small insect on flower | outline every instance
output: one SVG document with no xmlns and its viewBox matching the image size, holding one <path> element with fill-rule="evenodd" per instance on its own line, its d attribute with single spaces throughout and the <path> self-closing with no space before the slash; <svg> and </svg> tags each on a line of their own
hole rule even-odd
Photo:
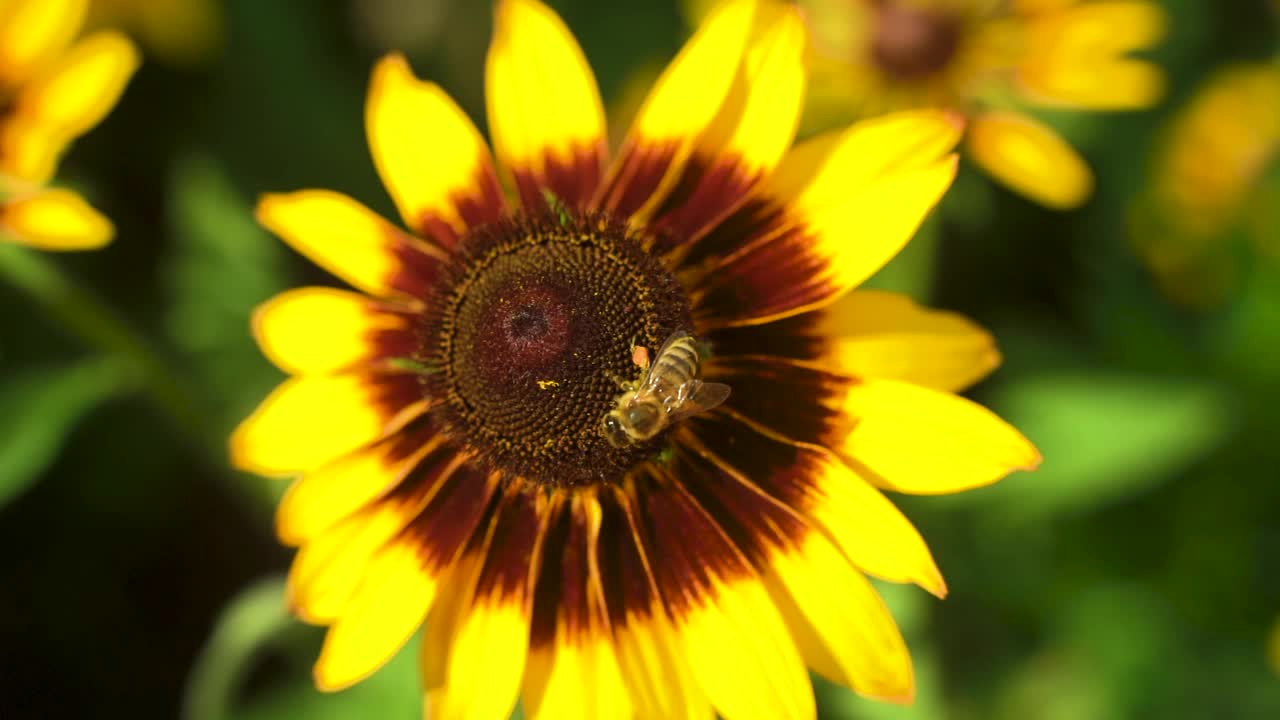
<svg viewBox="0 0 1280 720">
<path fill-rule="evenodd" d="M 605 438 L 617 448 L 649 441 L 677 420 L 718 406 L 729 397 L 730 386 L 720 383 L 705 383 L 697 379 L 699 358 L 696 338 L 684 332 L 676 331 L 664 343 L 637 383 L 618 397 L 616 407 L 603 417 L 601 431 Z M 638 354 L 633 349 L 633 362 Z"/>
</svg>

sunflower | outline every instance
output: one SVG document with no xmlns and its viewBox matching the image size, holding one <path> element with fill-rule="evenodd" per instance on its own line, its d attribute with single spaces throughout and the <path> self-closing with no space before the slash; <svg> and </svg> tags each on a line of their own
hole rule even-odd
<svg viewBox="0 0 1280 720">
<path fill-rule="evenodd" d="M 409 231 L 401 230 L 348 197 L 319 189 L 263 197 L 259 220 L 300 252 L 358 289 L 304 288 L 270 299 L 252 323 L 263 353 L 291 375 L 236 431 L 229 445 L 236 466 L 270 476 L 296 476 L 276 514 L 278 535 L 300 549 L 287 579 L 292 609 L 306 621 L 330 626 L 313 675 L 321 690 L 341 689 L 373 673 L 423 625 L 422 674 L 431 718 L 503 718 L 520 699 L 531 717 L 707 717 L 812 717 L 816 711 L 806 666 L 871 697 L 907 701 L 914 690 L 905 642 L 864 573 L 944 595 L 946 586 L 922 538 L 880 490 L 938 494 L 981 485 L 1039 461 L 1033 446 L 991 412 L 950 393 L 988 373 L 998 360 L 990 336 L 961 317 L 924 309 L 897 295 L 850 291 L 900 250 L 954 178 L 960 121 L 944 111 L 912 112 L 858 124 L 789 149 L 801 111 L 806 37 L 796 10 L 735 0 L 719 6 L 661 75 L 610 163 L 597 85 L 579 47 L 558 16 L 535 0 L 499 1 L 485 79 L 493 157 L 476 128 L 438 86 L 418 80 L 400 55 L 387 57 L 373 71 L 365 118 L 374 162 Z M 659 348 L 671 337 L 701 369 L 678 378 L 670 422 L 654 438 L 614 444 L 603 430 L 605 418 L 664 360 Z M 714 408 L 685 407 L 702 381 L 730 385 L 729 400 Z"/>
<path fill-rule="evenodd" d="M 1272 63 L 1241 63 L 1218 69 L 1202 85 L 1163 132 L 1150 173 L 1152 182 L 1133 212 L 1133 244 L 1169 296 L 1185 304 L 1202 305 L 1220 301 L 1240 271 L 1240 259 L 1228 239 L 1232 230 L 1243 229 L 1264 256 L 1280 257 L 1280 245 L 1276 245 L 1275 202 L 1280 185 L 1266 180 L 1280 165 L 1280 70 Z"/>
<path fill-rule="evenodd" d="M 970 118 L 966 149 L 969 157 L 1000 183 L 1050 208 L 1072 208 L 1084 202 L 1092 192 L 1093 174 L 1078 153 L 1052 129 L 1014 108 L 1019 103 L 1058 109 L 1105 111 L 1141 109 L 1154 104 L 1163 93 L 1163 75 L 1150 63 L 1127 55 L 1154 45 L 1163 34 L 1164 13 L 1153 1 L 1139 0 L 800 0 L 815 36 L 812 109 L 819 118 L 852 113 L 867 116 L 895 109 L 933 106 L 953 108 Z"/>
<path fill-rule="evenodd" d="M 110 223 L 73 191 L 45 187 L 55 172 L 59 158 L 71 142 L 97 124 L 114 105 L 139 63 L 138 53 L 130 41 L 116 32 L 104 31 L 76 40 L 86 13 L 87 0 L 0 0 L 0 237 L 47 250 L 79 250 L 99 247 L 109 242 L 114 232 Z"/>
</svg>

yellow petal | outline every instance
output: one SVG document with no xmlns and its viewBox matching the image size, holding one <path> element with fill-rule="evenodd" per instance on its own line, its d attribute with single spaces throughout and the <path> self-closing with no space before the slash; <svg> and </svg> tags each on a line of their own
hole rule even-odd
<svg viewBox="0 0 1280 720">
<path fill-rule="evenodd" d="M 257 209 L 258 220 L 308 259 L 359 289 L 376 296 L 387 297 L 406 294 L 405 276 L 429 263 L 440 251 L 413 240 L 372 211 L 347 196 L 324 190 L 305 190 L 287 194 L 266 194 L 260 199 Z M 406 252 L 422 260 L 410 266 L 402 260 Z M 419 284 L 430 285 L 430 278 L 420 278 Z"/>
<path fill-rule="evenodd" d="M 382 502 L 368 507 L 314 538 L 301 548 L 291 566 L 287 582 L 288 601 L 292 611 L 305 621 L 317 624 L 329 624 L 340 618 L 357 589 L 374 555 L 390 540 L 405 527 L 421 508 L 422 502 Z"/>
<path fill-rule="evenodd" d="M 595 79 L 579 45 L 561 19 L 539 0 L 500 0 L 495 11 L 495 27 L 486 67 L 486 90 L 489 130 L 499 162 L 513 174 L 527 206 L 544 202 L 537 188 L 548 188 L 572 208 L 589 202 L 599 182 L 606 135 L 605 114 Z M 568 172 L 573 181 L 563 177 Z"/>
<path fill-rule="evenodd" d="M 68 139 L 41 127 L 37 121 L 21 117 L 14 117 L 0 124 L 0 174 L 19 179 L 34 185 L 44 185 L 55 175 L 58 161 L 68 144 Z"/>
<path fill-rule="evenodd" d="M 940 597 L 946 593 L 945 583 L 923 539 L 908 519 L 880 492 L 831 451 L 816 444 L 789 441 L 785 437 L 734 413 L 689 421 L 697 451 L 751 484 L 774 500 L 804 517 L 812 527 L 821 528 L 856 566 L 873 575 L 892 582 L 911 582 Z"/>
<path fill-rule="evenodd" d="M 230 440 L 232 463 L 240 469 L 265 475 L 285 475 L 313 469 L 389 434 L 422 410 L 419 405 L 391 407 L 380 401 L 380 383 L 405 381 L 401 378 L 347 374 L 334 376 L 304 376 L 287 380 L 268 396 L 251 415 L 236 428 Z"/>
<path fill-rule="evenodd" d="M 281 541 L 290 545 L 300 545 L 311 540 L 394 487 L 429 454 L 440 447 L 440 439 L 425 437 L 423 433 L 405 431 L 405 435 L 395 437 L 340 458 L 304 475 L 292 484 L 282 498 L 276 512 L 276 531 Z"/>
<path fill-rule="evenodd" d="M 471 224 L 498 219 L 504 206 L 486 144 L 467 116 L 439 86 L 418 80 L 403 56 L 395 54 L 383 58 L 374 69 L 366 105 L 366 132 L 377 171 L 409 228 L 424 238 L 429 236 L 445 246 L 451 245 Z"/>
<path fill-rule="evenodd" d="M 850 387 L 843 405 L 853 428 L 842 438 L 833 438 L 832 448 L 875 473 L 892 490 L 928 494 L 950 493 L 989 484 L 1016 470 L 1032 470 L 1040 463 L 1040 454 L 1025 437 L 990 411 L 970 401 L 954 395 L 892 380 L 869 380 Z"/>
<path fill-rule="evenodd" d="M 710 126 L 698 138 L 692 159 L 659 211 L 656 223 L 661 235 L 676 243 L 691 244 L 749 198 L 754 187 L 779 163 L 795 135 L 805 86 L 804 63 L 805 33 L 796 9 L 773 3 L 756 14 L 756 27 L 725 102 Z"/>
<path fill-rule="evenodd" d="M 448 640 L 430 640 L 426 642 L 447 642 L 448 651 L 444 669 L 444 682 L 441 686 L 427 688 L 427 714 L 435 720 L 500 720 L 508 717 L 515 705 L 520 682 L 526 664 L 529 624 L 528 610 L 519 603 L 485 602 L 477 605 L 462 608 Z M 428 622 L 429 635 L 433 628 Z"/>
<path fill-rule="evenodd" d="M 0 89 L 17 86 L 37 69 L 60 54 L 79 32 L 88 6 L 88 0 L 8 0 L 0 5 Z"/>
<path fill-rule="evenodd" d="M 973 161 L 1000 182 L 1035 201 L 1054 209 L 1069 209 L 1080 206 L 1093 192 L 1093 175 L 1083 159 L 1062 138 L 1049 128 L 1020 114 L 993 111 L 974 121 L 967 138 L 967 150 Z"/>
<path fill-rule="evenodd" d="M 839 552 L 826 538 L 817 533 L 810 533 L 796 549 L 774 555 L 766 582 L 808 665 L 827 678 L 873 698 L 898 702 L 910 702 L 913 695 L 913 676 L 910 656 L 897 626 L 875 589 Z"/>
<path fill-rule="evenodd" d="M 60 189 L 48 189 L 4 202 L 0 207 L 0 228 L 9 231 L 17 242 L 45 250 L 83 250 L 100 248 L 109 243 L 115 231 L 109 221 L 90 206 L 77 193 Z"/>
<path fill-rule="evenodd" d="M 523 699 L 526 716 L 532 720 L 623 717 L 628 715 L 630 708 L 625 688 L 622 684 L 610 645 L 600 638 L 586 643 L 565 643 L 531 652 L 525 672 Z"/>
<path fill-rule="evenodd" d="M 1019 68 L 1017 77 L 1024 90 L 1039 100 L 1076 107 L 1117 110 L 1143 108 L 1154 104 L 1163 93 L 1165 84 L 1162 72 L 1150 62 L 1123 57 L 1124 53 L 1149 47 L 1163 37 L 1166 20 L 1164 11 L 1153 3 L 1137 0 L 1109 0 L 1080 4 L 1058 13 L 1052 13 L 1028 27 L 1028 57 Z"/>
<path fill-rule="evenodd" d="M 589 720 L 593 718 L 622 718 L 630 716 L 631 708 L 626 688 L 622 681 L 612 647 L 612 640 L 602 627 L 587 631 L 587 637 L 570 638 L 562 634 L 551 646 L 531 651 L 525 671 L 522 699 L 526 716 L 532 720 Z"/>
<path fill-rule="evenodd" d="M 893 173 L 844 197 L 833 205 L 794 204 L 760 228 L 744 248 L 711 266 L 706 282 L 707 289 L 696 307 L 698 319 L 706 328 L 766 323 L 824 306 L 856 287 L 891 259 L 905 245 L 949 187 L 956 173 L 956 157 L 950 156 L 922 168 Z"/>
<path fill-rule="evenodd" d="M 805 71 L 803 59 L 806 43 L 804 27 L 796 8 L 782 5 L 771 5 L 757 12 L 756 31 L 751 39 L 728 96 L 713 122 L 698 140 L 698 151 L 713 159 L 721 155 L 729 155 L 739 160 L 745 173 L 751 175 L 772 170 L 782 158 L 795 135 L 805 88 Z"/>
<path fill-rule="evenodd" d="M 370 675 L 394 655 L 422 623 L 435 596 L 438 578 L 424 563 L 415 544 L 405 539 L 387 545 L 377 552 L 365 567 L 362 580 L 335 623 L 329 630 L 314 669 L 316 686 L 323 691 L 341 690 Z"/>
<path fill-rule="evenodd" d="M 803 661 L 780 615 L 758 579 L 750 578 L 715 584 L 699 605 L 678 620 L 679 629 L 691 667 L 700 685 L 720 714 L 733 720 L 792 718 L 814 718 L 816 713 L 812 690 Z"/>
<path fill-rule="evenodd" d="M 500 720 L 509 716 L 516 703 L 526 663 L 530 635 L 533 583 L 549 516 L 547 496 L 523 494 L 517 486 L 510 487 L 495 512 L 482 541 L 473 545 L 457 562 L 447 582 L 452 596 L 444 607 L 428 619 L 424 641 L 423 670 L 427 715 L 438 720 Z"/>
<path fill-rule="evenodd" d="M 638 113 L 631 129 L 632 135 L 652 140 L 691 141 L 715 116 L 728 92 L 744 49 L 756 5 L 751 0 L 727 0 L 714 10 L 659 78 Z"/>
<path fill-rule="evenodd" d="M 43 129 L 71 139 L 96 125 L 114 106 L 140 62 L 138 50 L 125 35 L 111 31 L 102 31 L 82 39 L 54 64 L 23 88 L 16 100 L 16 112 L 26 119 L 35 119 Z"/>
<path fill-rule="evenodd" d="M 878 291 L 855 291 L 818 312 L 811 335 L 825 340 L 828 347 L 816 361 L 838 372 L 856 377 L 896 379 L 941 390 L 958 391 L 980 380 L 999 364 L 1000 356 L 991 335 L 968 319 L 953 313 L 922 308 L 906 296 Z"/>
<path fill-rule="evenodd" d="M 658 202 L 687 160 L 696 139 L 721 109 L 733 81 L 747 41 L 756 4 L 753 0 L 727 0 L 717 7 L 662 74 L 638 111 L 612 170 L 601 205 L 622 216 L 630 216 Z"/>
<path fill-rule="evenodd" d="M 661 607 L 653 607 L 646 615 L 628 614 L 625 622 L 613 628 L 616 656 L 638 717 L 648 720 L 709 720 L 713 714 L 711 706 L 699 686 L 683 650 L 679 637 Z"/>
<path fill-rule="evenodd" d="M 857 474 L 833 457 L 826 457 L 822 465 L 823 471 L 815 480 L 817 491 L 810 504 L 803 512 L 825 529 L 840 548 L 858 567 L 871 574 L 892 582 L 911 582 L 939 597 L 946 596 L 946 586 L 926 544 L 913 525 L 889 500 Z"/>
<path fill-rule="evenodd" d="M 761 202 L 746 206 L 704 241 L 723 250 L 723 257 L 707 262 L 706 290 L 696 309 L 699 321 L 709 327 L 748 325 L 772 321 L 828 304 L 869 277 L 902 248 L 950 185 L 955 173 L 955 156 L 945 155 L 957 141 L 962 127 L 958 116 L 940 110 L 897 114 L 859 123 L 842 132 L 821 136 L 793 148 L 764 185 Z M 738 218 L 752 230 L 743 236 Z"/>
<path fill-rule="evenodd" d="M 784 202 L 793 202 L 803 209 L 815 209 L 837 205 L 852 194 L 889 176 L 934 165 L 957 145 L 964 128 L 963 118 L 956 113 L 936 110 L 922 110 L 896 113 L 856 123 L 843 130 L 829 132 L 805 141 L 792 149 L 769 180 L 767 194 Z"/>
<path fill-rule="evenodd" d="M 406 316 L 382 312 L 366 296 L 333 288 L 310 287 L 291 290 L 280 294 L 259 306 L 254 313 L 252 323 L 254 336 L 263 352 L 278 368 L 292 374 L 326 374 L 349 368 L 357 364 L 379 359 L 379 339 L 384 335 L 409 331 L 410 324 Z"/>
</svg>

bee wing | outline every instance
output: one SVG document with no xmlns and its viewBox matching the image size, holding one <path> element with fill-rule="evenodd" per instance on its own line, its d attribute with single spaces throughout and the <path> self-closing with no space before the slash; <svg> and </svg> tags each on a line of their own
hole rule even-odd
<svg viewBox="0 0 1280 720">
<path fill-rule="evenodd" d="M 674 410 L 669 415 L 669 420 L 672 421 L 709 410 L 721 404 L 729 397 L 731 390 L 730 386 L 720 383 L 694 380 L 692 389 L 687 398 Z"/>
</svg>

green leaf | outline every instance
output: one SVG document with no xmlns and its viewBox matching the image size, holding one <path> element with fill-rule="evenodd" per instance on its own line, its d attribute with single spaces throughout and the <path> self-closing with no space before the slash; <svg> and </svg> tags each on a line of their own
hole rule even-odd
<svg viewBox="0 0 1280 720">
<path fill-rule="evenodd" d="M 119 363 L 100 359 L 65 367 L 31 370 L 14 374 L 6 373 L 0 384 L 0 407 L 5 409 L 0 415 L 0 508 L 33 483 L 56 458 L 78 421 L 107 398 L 126 388 L 125 375 Z"/>
<path fill-rule="evenodd" d="M 223 169 L 214 160 L 196 155 L 179 162 L 172 180 L 173 190 L 170 211 L 174 248 L 165 277 L 169 280 L 170 303 L 166 322 L 167 332 L 173 343 L 188 355 L 202 384 L 209 389 L 210 408 L 220 432 L 229 430 L 278 379 L 256 348 L 250 336 L 250 316 L 256 305 L 285 287 L 283 247 L 255 222 L 250 203 L 231 183 Z"/>
<path fill-rule="evenodd" d="M 1045 460 L 1036 472 L 1016 474 L 993 487 L 963 496 L 973 501 L 1000 503 L 1011 519 L 1033 522 L 1053 513 L 1088 510 L 1144 492 L 1205 456 L 1221 443 L 1233 423 L 1233 414 L 1224 392 L 1208 382 L 1190 379 L 1163 379 L 1112 372 L 1064 371 L 1025 377 L 1003 386 L 990 405 L 1036 444 Z"/>
</svg>

